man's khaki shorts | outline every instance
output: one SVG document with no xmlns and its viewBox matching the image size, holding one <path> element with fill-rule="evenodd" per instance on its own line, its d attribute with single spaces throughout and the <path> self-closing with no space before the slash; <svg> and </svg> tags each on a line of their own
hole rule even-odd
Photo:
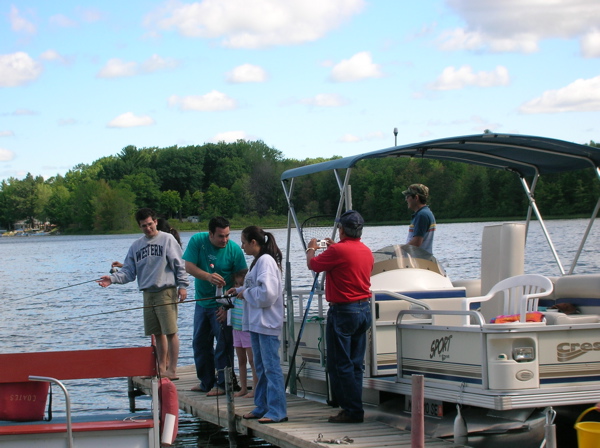
<svg viewBox="0 0 600 448">
<path fill-rule="evenodd" d="M 172 287 L 156 292 L 143 291 L 144 307 L 144 327 L 146 336 L 153 335 L 168 335 L 178 333 L 177 319 L 178 315 L 178 296 L 176 287 Z"/>
</svg>

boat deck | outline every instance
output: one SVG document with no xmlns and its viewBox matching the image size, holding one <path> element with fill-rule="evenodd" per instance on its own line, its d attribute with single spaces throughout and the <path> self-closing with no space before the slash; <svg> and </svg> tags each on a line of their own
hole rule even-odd
<svg viewBox="0 0 600 448">
<path fill-rule="evenodd" d="M 366 411 L 365 422 L 361 424 L 333 424 L 326 422 L 329 416 L 337 413 L 337 410 L 325 404 L 291 395 L 287 395 L 287 405 L 289 421 L 276 424 L 261 424 L 254 420 L 245 420 L 241 416 L 254 408 L 252 398 L 236 398 L 234 402 L 236 429 L 239 434 L 251 434 L 281 448 L 315 448 L 332 445 L 324 443 L 315 443 L 316 438 L 332 440 L 348 437 L 353 440 L 352 448 L 382 447 L 411 447 L 411 435 L 409 431 L 400 430 L 378 421 Z M 179 380 L 174 381 L 178 391 L 179 405 L 180 409 L 201 419 L 226 428 L 228 428 L 227 401 L 225 396 L 207 397 L 205 393 L 194 392 L 189 389 L 198 383 L 193 365 L 178 368 Z M 461 446 L 450 442 L 425 436 L 425 448 L 448 448 Z M 150 394 L 150 380 L 133 377 L 134 385 L 145 393 Z"/>
</svg>

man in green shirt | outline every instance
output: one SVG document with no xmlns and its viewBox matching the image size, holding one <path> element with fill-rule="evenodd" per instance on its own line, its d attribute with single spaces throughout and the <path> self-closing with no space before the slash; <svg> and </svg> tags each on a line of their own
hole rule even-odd
<svg viewBox="0 0 600 448">
<path fill-rule="evenodd" d="M 196 234 L 191 238 L 183 256 L 186 271 L 195 278 L 195 300 L 218 296 L 234 286 L 234 274 L 248 267 L 242 250 L 236 243 L 230 240 L 230 225 L 228 220 L 222 217 L 215 217 L 209 221 L 209 231 Z M 221 325 L 217 320 L 216 312 L 219 306 L 216 300 L 198 300 L 195 307 L 193 338 L 193 348 L 196 371 L 200 383 L 191 390 L 207 392 L 209 396 L 224 394 L 224 367 L 232 367 L 233 357 L 233 349 L 232 340 L 231 327 Z M 215 367 L 218 373 L 215 377 Z"/>
</svg>

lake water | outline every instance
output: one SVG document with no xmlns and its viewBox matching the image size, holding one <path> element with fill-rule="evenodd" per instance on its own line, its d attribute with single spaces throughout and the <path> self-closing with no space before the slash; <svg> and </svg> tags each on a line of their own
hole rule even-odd
<svg viewBox="0 0 600 448">
<path fill-rule="evenodd" d="M 0 249 L 3 265 L 0 275 L 0 311 L 2 318 L 0 333 L 0 353 L 119 347 L 147 345 L 149 340 L 143 335 L 142 310 L 92 315 L 141 306 L 142 302 L 136 283 L 101 288 L 93 281 L 108 272 L 112 261 L 123 260 L 130 245 L 140 234 L 111 236 L 49 236 L 0 238 Z M 478 278 L 482 228 L 493 223 L 438 224 L 434 246 L 435 254 L 451 279 Z M 127 411 L 126 382 L 120 378 L 113 380 L 68 382 L 75 412 Z M 586 220 L 558 220 L 547 222 L 547 226 L 567 270 L 587 224 Z M 526 249 L 526 272 L 555 276 L 560 275 L 537 223 L 532 223 Z M 177 447 L 205 446 L 226 446 L 222 432 L 189 416 L 183 416 Z M 373 250 L 391 244 L 405 242 L 408 226 L 365 227 L 363 241 Z M 194 303 L 187 303 L 180 306 L 180 327 L 181 349 L 179 365 L 193 364 L 191 341 Z M 305 265 L 305 256 L 294 230 L 292 236 L 291 258 L 294 288 L 310 288 L 312 278 Z M 595 226 L 575 273 L 600 273 L 600 230 Z M 285 248 L 286 229 L 272 230 L 283 252 Z M 59 394 L 55 393 L 53 408 L 58 415 L 64 407 Z M 185 248 L 193 232 L 184 232 L 181 236 Z M 239 243 L 241 231 L 232 231 L 232 239 Z M 193 298 L 193 288 L 189 293 Z"/>
</svg>

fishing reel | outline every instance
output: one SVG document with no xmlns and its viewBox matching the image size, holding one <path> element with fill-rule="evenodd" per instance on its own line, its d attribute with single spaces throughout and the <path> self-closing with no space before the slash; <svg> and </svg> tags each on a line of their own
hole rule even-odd
<svg viewBox="0 0 600 448">
<path fill-rule="evenodd" d="M 216 299 L 216 300 L 221 306 L 222 307 L 227 310 L 234 308 L 234 305 L 233 300 L 235 297 L 235 295 L 223 295 Z"/>
</svg>

